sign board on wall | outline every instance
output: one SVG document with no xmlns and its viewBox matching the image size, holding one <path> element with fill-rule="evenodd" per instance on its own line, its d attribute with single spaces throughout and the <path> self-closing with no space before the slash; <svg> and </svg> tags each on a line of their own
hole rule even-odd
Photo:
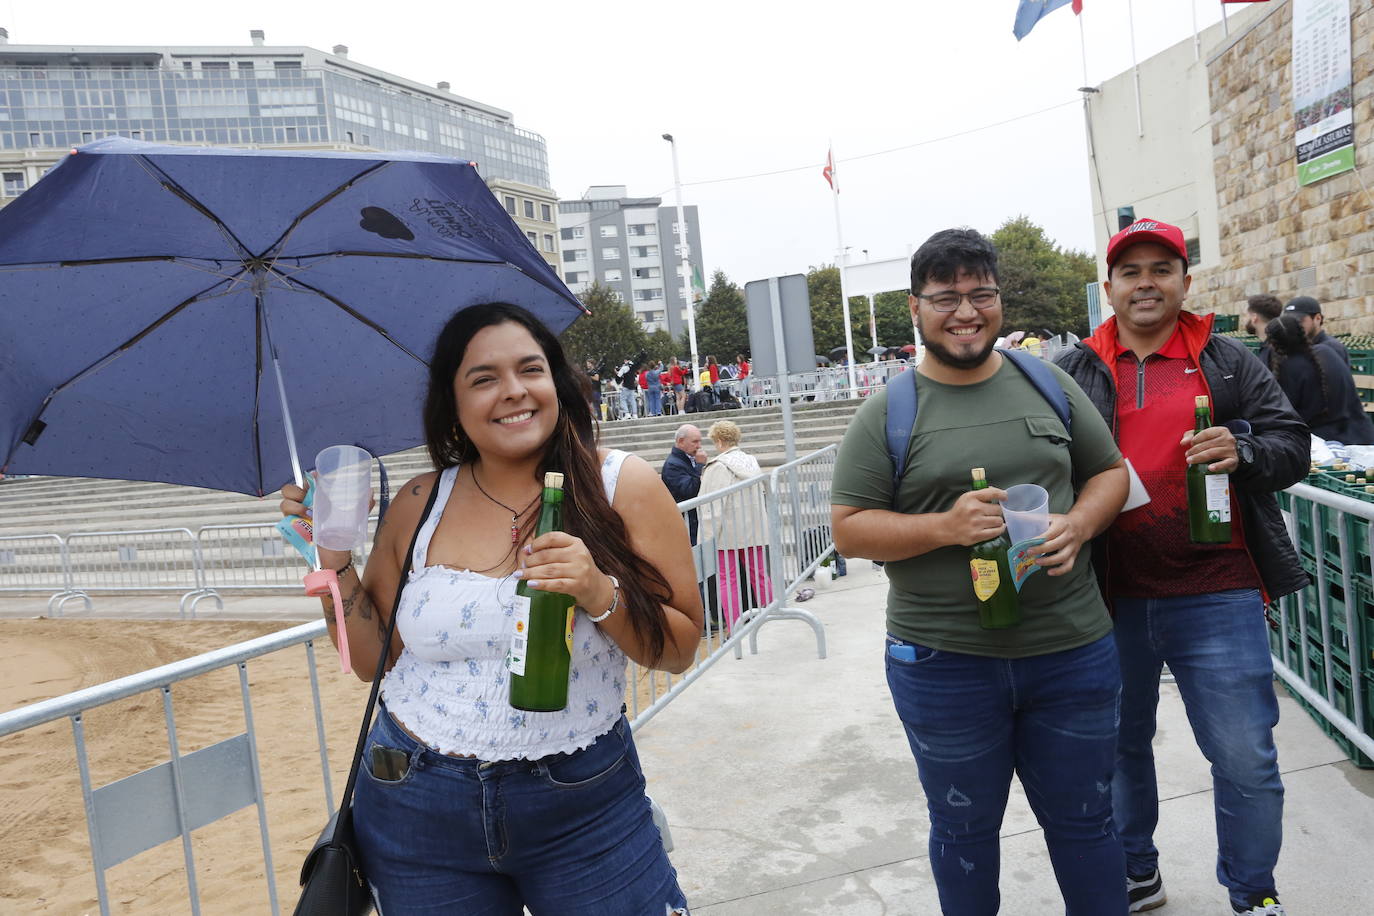
<svg viewBox="0 0 1374 916">
<path fill-rule="evenodd" d="M 1350 0 L 1292 0 L 1292 92 L 1297 152 L 1297 175 L 1300 187 L 1355 168 L 1350 12 Z"/>
</svg>

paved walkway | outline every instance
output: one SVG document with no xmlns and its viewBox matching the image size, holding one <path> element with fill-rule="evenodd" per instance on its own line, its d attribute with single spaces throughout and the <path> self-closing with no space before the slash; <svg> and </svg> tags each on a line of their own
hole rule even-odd
<svg viewBox="0 0 1374 916">
<path fill-rule="evenodd" d="M 667 812 L 676 848 L 672 856 L 696 916 L 938 914 L 939 908 L 925 850 L 928 822 L 912 758 L 886 689 L 881 657 L 886 581 L 864 561 L 850 561 L 851 574 L 805 605 L 826 624 L 830 657 L 818 660 L 810 628 L 794 621 L 771 622 L 760 633 L 760 655 L 725 659 L 640 731 L 638 741 L 651 793 Z M 1374 772 L 1355 769 L 1280 687 L 1281 722 L 1276 735 L 1287 792 L 1284 850 L 1277 873 L 1282 898 L 1291 916 L 1342 916 L 1368 913 L 1374 887 Z M 1228 913 L 1227 897 L 1215 877 L 1215 836 L 1209 768 L 1194 744 L 1177 691 L 1164 685 L 1156 744 L 1162 805 L 1158 842 L 1169 901 L 1161 916 Z M 1045 914 L 1064 912 L 1039 829 L 1017 784 L 1002 828 L 1002 913 Z"/>
</svg>

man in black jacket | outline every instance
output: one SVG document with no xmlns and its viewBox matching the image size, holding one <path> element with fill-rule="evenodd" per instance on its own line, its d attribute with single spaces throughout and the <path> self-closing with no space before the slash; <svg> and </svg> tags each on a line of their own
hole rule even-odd
<svg viewBox="0 0 1374 916">
<path fill-rule="evenodd" d="M 707 459 L 702 443 L 702 435 L 698 427 L 685 423 L 677 429 L 674 445 L 661 470 L 661 477 L 676 502 L 681 502 L 699 495 L 703 467 Z M 694 509 L 687 513 L 690 541 L 695 545 L 697 541 L 698 512 Z"/>
<path fill-rule="evenodd" d="M 1269 372 L 1236 340 L 1211 335 L 1211 320 L 1181 310 L 1191 280 L 1183 234 L 1177 227 L 1141 219 L 1109 240 L 1107 294 L 1115 313 L 1092 336 L 1056 359 L 1096 405 L 1144 482 L 1151 501 L 1121 515 L 1094 547 L 1094 562 L 1114 612 L 1123 683 L 1116 772 L 1112 781 L 1114 816 L 1126 850 L 1131 913 L 1155 908 L 1166 902 L 1153 837 L 1159 813 L 1152 748 L 1161 664 L 1168 664 L 1177 684 L 1199 747 L 1212 764 L 1219 844 L 1217 873 L 1237 914 L 1280 916 L 1273 874 L 1281 843 L 1283 789 L 1271 730 L 1279 719 L 1262 602 L 1296 591 L 1308 582 L 1281 519 L 1274 493 L 1302 479 L 1309 465 L 1308 432 Z M 1187 465 L 1202 463 L 1229 476 L 1230 544 L 1193 544 L 1189 538 L 1185 475 Z M 1209 395 L 1214 426 L 1193 435 L 1193 407 L 1196 396 Z"/>
</svg>

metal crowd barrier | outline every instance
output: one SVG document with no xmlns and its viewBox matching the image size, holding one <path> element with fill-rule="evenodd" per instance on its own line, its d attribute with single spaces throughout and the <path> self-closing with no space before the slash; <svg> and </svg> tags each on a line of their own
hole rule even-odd
<svg viewBox="0 0 1374 916">
<path fill-rule="evenodd" d="M 56 534 L 0 536 L 0 593 L 22 593 L 36 591 L 53 591 L 48 603 L 49 613 L 60 613 L 61 604 L 73 597 L 84 597 L 86 609 L 90 609 L 90 599 L 73 590 L 65 540 Z"/>
<path fill-rule="evenodd" d="M 201 598 L 213 597 L 222 609 L 222 603 L 204 584 L 199 546 L 193 533 L 185 527 L 141 530 L 79 533 L 68 535 L 65 540 L 70 597 L 82 597 L 90 608 L 89 594 L 101 592 L 116 593 L 181 592 L 181 616 Z M 65 598 L 56 605 L 59 615 Z"/>
<path fill-rule="evenodd" d="M 316 621 L 0 714 L 0 738 L 65 718 L 71 722 L 101 916 L 110 914 L 110 897 L 106 884 L 107 869 L 165 842 L 180 838 L 192 915 L 201 913 L 191 832 L 252 804 L 257 807 L 268 906 L 275 916 L 279 911 L 247 668 L 247 661 L 304 644 L 313 703 L 323 787 L 323 820 L 335 810 L 314 649 L 316 640 L 329 644 L 324 621 Z M 93 785 L 87 750 L 84 718 L 87 711 L 131 696 L 159 692 L 170 754 L 165 762 L 99 786 Z M 181 751 L 172 697 L 172 685 L 229 666 L 237 666 L 245 730 L 187 754 Z"/>
<path fill-rule="evenodd" d="M 1296 484 L 1286 491 L 1291 501 L 1283 516 L 1296 550 L 1309 555 L 1308 571 L 1313 573 L 1313 585 L 1277 601 L 1277 632 L 1271 640 L 1276 675 L 1316 713 L 1352 747 L 1374 759 L 1374 739 L 1366 725 L 1374 720 L 1366 706 L 1366 688 L 1374 696 L 1374 592 L 1371 588 L 1370 558 L 1374 556 L 1374 504 L 1305 484 Z M 1305 540 L 1301 535 L 1304 528 L 1310 536 Z"/>
<path fill-rule="evenodd" d="M 697 514 L 697 535 L 693 550 L 698 583 L 706 613 L 703 640 L 692 667 L 679 676 L 630 663 L 628 704 L 633 728 L 641 727 L 727 653 L 741 659 L 746 638 L 752 653 L 757 653 L 757 632 L 770 620 L 796 619 L 811 625 L 816 636 L 818 657 L 826 657 L 825 628 L 812 613 L 786 604 L 787 595 L 834 549 L 827 522 L 822 545 L 818 533 L 807 534 L 802 528 L 816 520 L 819 503 L 782 510 L 780 504 L 801 496 L 799 479 L 815 485 L 805 492 L 812 500 L 822 500 L 827 521 L 829 512 L 830 474 L 838 447 L 833 445 L 775 469 L 771 475 L 761 475 L 677 504 L 687 525 L 692 514 Z M 802 544 L 815 544 L 818 556 L 807 566 L 798 566 L 796 558 Z M 641 708 L 638 684 L 648 681 L 648 703 Z"/>
</svg>

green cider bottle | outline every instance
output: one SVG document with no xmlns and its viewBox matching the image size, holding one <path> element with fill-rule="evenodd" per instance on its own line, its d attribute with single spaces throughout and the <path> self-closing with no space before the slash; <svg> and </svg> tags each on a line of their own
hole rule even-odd
<svg viewBox="0 0 1374 916">
<path fill-rule="evenodd" d="M 514 632 L 506 664 L 510 672 L 510 703 L 514 708 L 530 711 L 557 711 L 566 707 L 568 690 L 575 602 L 570 595 L 531 589 L 523 579 L 517 586 Z M 535 536 L 562 530 L 563 474 L 549 471 L 545 474 L 540 515 Z"/>
<path fill-rule="evenodd" d="M 969 560 L 975 596 L 979 603 L 980 625 L 985 629 L 1003 629 L 1018 625 L 1021 619 L 1018 595 L 1008 560 L 1008 551 L 1012 544 L 1005 529 L 1001 534 L 971 547 Z M 986 489 L 988 485 L 984 468 L 972 468 L 972 490 Z"/>
<path fill-rule="evenodd" d="M 1190 539 L 1193 543 L 1210 544 L 1222 544 L 1231 542 L 1231 509 L 1229 487 L 1229 474 L 1222 472 L 1213 473 L 1208 471 L 1205 462 L 1188 465 L 1186 472 L 1186 485 Z M 1209 396 L 1197 396 L 1195 400 L 1195 434 L 1212 426 Z"/>
</svg>

